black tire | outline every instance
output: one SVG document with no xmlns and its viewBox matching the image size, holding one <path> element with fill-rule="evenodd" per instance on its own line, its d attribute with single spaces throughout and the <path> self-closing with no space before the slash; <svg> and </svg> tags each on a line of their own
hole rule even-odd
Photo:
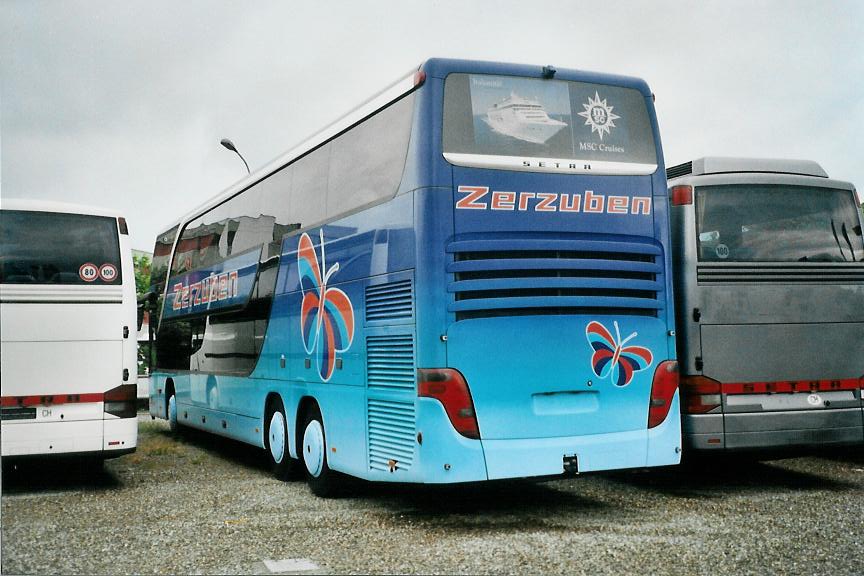
<svg viewBox="0 0 864 576">
<path fill-rule="evenodd" d="M 337 473 L 332 471 L 328 465 L 326 437 L 322 417 L 318 405 L 312 405 L 306 412 L 303 423 L 298 435 L 298 453 L 302 454 L 303 470 L 306 480 L 312 492 L 318 497 L 329 498 L 339 496 L 344 485 L 343 478 Z"/>
<path fill-rule="evenodd" d="M 290 456 L 288 445 L 288 432 L 284 406 L 280 398 L 275 398 L 270 405 L 265 422 L 265 448 L 272 472 L 277 479 L 285 481 L 290 479 L 296 475 L 298 461 Z"/>
</svg>

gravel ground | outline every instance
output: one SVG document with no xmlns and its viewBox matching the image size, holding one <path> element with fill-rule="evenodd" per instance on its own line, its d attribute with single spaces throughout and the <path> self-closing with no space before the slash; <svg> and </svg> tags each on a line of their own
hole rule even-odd
<svg viewBox="0 0 864 576">
<path fill-rule="evenodd" d="M 269 475 L 261 453 L 239 444 L 196 433 L 172 436 L 165 422 L 141 418 L 138 452 L 106 463 L 103 471 L 72 464 L 33 464 L 4 474 L 2 490 L 2 574 L 167 574 L 268 573 L 316 568 L 321 573 L 756 574 L 864 574 L 864 451 L 835 453 L 828 457 L 779 460 L 765 463 L 720 461 L 695 467 L 589 475 L 544 483 L 514 482 L 442 488 L 358 484 L 344 499 L 324 500 L 313 497 L 302 482 L 280 483 Z M 288 559 L 306 563 L 278 565 L 266 562 Z"/>
</svg>

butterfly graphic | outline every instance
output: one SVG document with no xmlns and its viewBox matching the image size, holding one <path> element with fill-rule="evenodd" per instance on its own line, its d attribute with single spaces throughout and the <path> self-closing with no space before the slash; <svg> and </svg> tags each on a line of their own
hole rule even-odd
<svg viewBox="0 0 864 576">
<path fill-rule="evenodd" d="M 590 345 L 594 351 L 591 362 L 594 373 L 601 378 L 605 378 L 610 375 L 614 384 L 621 387 L 628 385 L 632 379 L 634 373 L 648 368 L 653 362 L 652 352 L 647 348 L 640 346 L 626 346 L 624 345 L 638 335 L 635 331 L 622 341 L 617 321 L 613 322 L 615 330 L 614 338 L 604 325 L 593 320 L 586 326 L 586 336 Z"/>
<path fill-rule="evenodd" d="M 324 247 L 324 232 L 320 230 L 321 262 L 320 266 L 312 240 L 306 232 L 301 235 L 298 247 L 298 269 L 303 296 L 300 315 L 301 330 L 304 348 L 309 355 L 315 354 L 320 376 L 325 383 L 331 378 L 335 367 L 336 353 L 348 350 L 352 344 L 354 333 L 354 316 L 352 304 L 347 295 L 340 289 L 327 286 L 329 280 L 339 269 L 339 263 L 335 263 L 328 271 L 326 267 Z"/>
</svg>

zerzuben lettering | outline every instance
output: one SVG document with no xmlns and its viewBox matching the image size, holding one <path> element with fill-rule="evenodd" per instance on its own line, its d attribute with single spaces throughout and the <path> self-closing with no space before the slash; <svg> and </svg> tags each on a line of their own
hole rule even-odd
<svg viewBox="0 0 864 576">
<path fill-rule="evenodd" d="M 555 193 L 496 191 L 490 192 L 489 187 L 469 186 L 459 186 L 457 191 L 465 196 L 457 199 L 456 209 L 511 211 L 590 213 L 599 213 L 623 215 L 651 215 L 651 197 L 645 196 L 603 195 L 587 189 L 584 193 Z"/>
</svg>

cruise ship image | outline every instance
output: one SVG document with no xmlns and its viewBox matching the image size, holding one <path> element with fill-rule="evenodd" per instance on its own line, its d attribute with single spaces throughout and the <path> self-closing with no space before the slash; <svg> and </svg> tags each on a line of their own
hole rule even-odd
<svg viewBox="0 0 864 576">
<path fill-rule="evenodd" d="M 521 140 L 538 144 L 543 144 L 567 125 L 567 123 L 550 118 L 545 110 L 538 100 L 532 100 L 518 96 L 515 92 L 511 92 L 510 96 L 497 103 L 493 104 L 487 111 L 487 116 L 484 120 L 494 131 Z"/>
</svg>

